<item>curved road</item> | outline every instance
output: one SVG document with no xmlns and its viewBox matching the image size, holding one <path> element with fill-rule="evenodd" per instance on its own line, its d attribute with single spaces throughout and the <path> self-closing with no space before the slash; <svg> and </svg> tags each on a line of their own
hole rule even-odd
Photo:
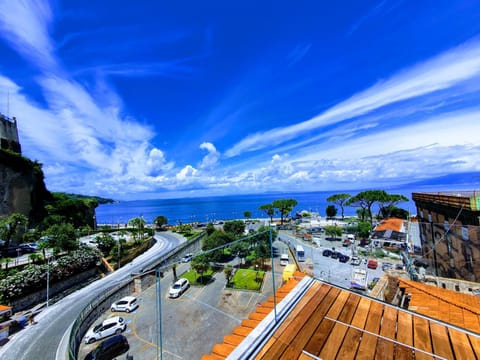
<svg viewBox="0 0 480 360">
<path fill-rule="evenodd" d="M 43 311 L 35 318 L 37 324 L 28 327 L 13 336 L 7 344 L 0 348 L 0 359 L 5 360 L 51 360 L 56 358 L 57 349 L 73 323 L 80 312 L 90 301 L 113 285 L 129 279 L 132 272 L 138 272 L 146 263 L 165 254 L 186 240 L 176 235 L 164 232 L 155 234 L 156 244 L 146 252 L 115 272 L 90 284 L 84 288 L 69 295 Z M 63 353 L 59 351 L 59 359 L 64 359 Z"/>
</svg>

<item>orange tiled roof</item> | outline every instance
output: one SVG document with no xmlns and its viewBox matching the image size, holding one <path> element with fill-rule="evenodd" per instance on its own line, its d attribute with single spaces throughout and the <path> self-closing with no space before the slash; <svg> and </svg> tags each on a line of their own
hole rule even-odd
<svg viewBox="0 0 480 360">
<path fill-rule="evenodd" d="M 399 287 L 405 290 L 405 294 L 411 295 L 411 297 L 408 308 L 414 311 L 452 324 L 475 332 L 480 333 L 480 297 L 468 294 L 461 293 L 451 290 L 441 288 L 402 278 L 398 278 L 399 283 Z"/>
<path fill-rule="evenodd" d="M 379 301 L 318 281 L 314 280 L 289 313 L 282 319 L 272 334 L 259 342 L 254 353 L 247 358 L 271 360 L 283 359 L 290 360 L 320 358 L 325 360 L 332 359 L 393 359 L 398 358 L 413 359 L 428 358 L 467 359 L 480 357 L 480 336 L 472 333 Z M 242 349 L 241 338 L 250 333 L 258 320 L 245 320 L 241 327 L 235 329 L 233 335 L 227 335 L 224 339 L 224 343 L 215 345 L 211 354 L 202 356 L 202 360 L 218 360 L 227 358 L 233 352 Z M 248 346 L 248 340 L 253 338 L 253 334 L 244 340 L 243 346 Z M 294 285 L 296 280 L 287 282 L 286 287 Z M 261 337 L 262 333 L 255 333 L 255 337 Z"/>
<path fill-rule="evenodd" d="M 398 232 L 401 232 L 403 224 L 403 220 L 402 219 L 394 218 L 388 218 L 390 219 L 386 219 L 382 220 L 380 224 L 375 227 L 375 231 L 379 231 L 390 230 Z"/>
</svg>

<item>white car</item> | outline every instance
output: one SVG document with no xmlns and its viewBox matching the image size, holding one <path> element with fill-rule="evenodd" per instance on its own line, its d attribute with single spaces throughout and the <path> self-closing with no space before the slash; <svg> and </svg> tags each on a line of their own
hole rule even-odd
<svg viewBox="0 0 480 360">
<path fill-rule="evenodd" d="M 111 306 L 111 310 L 112 312 L 117 311 L 123 311 L 128 313 L 135 310 L 138 306 L 139 306 L 136 298 L 132 296 L 127 296 L 114 303 Z"/>
<path fill-rule="evenodd" d="M 169 297 L 172 298 L 176 298 L 178 297 L 189 288 L 189 282 L 186 278 L 181 278 L 173 284 L 170 288 L 169 293 Z"/>
<path fill-rule="evenodd" d="M 288 265 L 289 261 L 289 257 L 288 254 L 281 254 L 280 259 L 280 264 L 281 266 L 285 266 Z"/>
<path fill-rule="evenodd" d="M 90 344 L 96 341 L 111 335 L 118 334 L 126 330 L 126 325 L 125 321 L 122 317 L 116 316 L 115 317 L 109 318 L 105 320 L 101 323 L 95 326 L 88 331 L 85 337 L 85 343 Z"/>
</svg>

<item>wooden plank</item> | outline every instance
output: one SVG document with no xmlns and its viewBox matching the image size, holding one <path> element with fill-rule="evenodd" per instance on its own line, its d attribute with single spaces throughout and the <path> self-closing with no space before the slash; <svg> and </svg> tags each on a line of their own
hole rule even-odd
<svg viewBox="0 0 480 360">
<path fill-rule="evenodd" d="M 419 349 L 427 352 L 432 354 L 432 345 L 430 331 L 429 322 L 425 319 L 421 317 L 415 316 L 413 317 L 414 327 L 414 337 L 413 337 L 415 349 Z M 419 351 L 415 351 L 415 359 L 424 360 L 431 360 L 434 358 L 430 355 L 427 355 Z"/>
<path fill-rule="evenodd" d="M 477 359 L 480 359 L 480 336 L 468 335 L 468 337 L 472 346 L 472 348 L 475 354 Z"/>
<path fill-rule="evenodd" d="M 397 341 L 403 344 L 413 346 L 413 326 L 412 315 L 408 313 L 403 311 L 398 311 L 397 334 Z M 396 344 L 395 347 L 395 359 L 413 359 L 413 354 L 412 349 L 407 347 Z"/>
<path fill-rule="evenodd" d="M 433 352 L 437 355 L 448 359 L 452 359 L 454 358 L 448 332 L 446 327 L 435 322 L 429 322 L 430 331 L 432 339 Z"/>
<path fill-rule="evenodd" d="M 398 314 L 398 310 L 392 307 L 386 306 L 383 313 L 383 317 L 381 323 L 381 327 L 379 333 L 382 336 L 393 340 L 396 338 L 397 318 Z M 376 346 L 376 352 L 375 359 L 392 359 L 394 356 L 394 351 L 395 345 L 393 341 L 385 340 L 387 339 L 378 338 Z"/>
<path fill-rule="evenodd" d="M 318 314 L 320 317 L 320 322 L 307 343 L 304 348 L 307 351 L 315 355 L 319 353 L 321 349 L 325 342 L 330 330 L 333 325 L 331 321 L 323 321 L 324 317 L 330 309 L 340 293 L 340 289 L 332 288 L 327 295 L 323 300 L 321 304 L 317 309 Z"/>
<path fill-rule="evenodd" d="M 329 333 L 324 335 L 325 342 L 320 352 L 319 357 L 323 359 L 334 359 L 341 344 L 336 337 L 341 336 L 341 341 L 343 341 L 343 337 L 347 330 L 344 325 L 337 324 L 330 320 L 324 319 L 321 323 L 328 322 L 322 332 L 326 328 L 330 327 Z M 353 295 L 345 291 L 342 291 L 335 302 L 325 316 L 332 319 L 340 319 L 341 315 L 344 314 L 343 309 L 347 308 L 347 316 L 353 316 L 355 309 L 350 308 L 353 304 L 358 304 L 358 299 L 349 302 Z"/>
<path fill-rule="evenodd" d="M 475 358 L 474 351 L 470 343 L 468 336 L 464 333 L 454 329 L 450 328 L 448 330 L 450 337 L 455 357 L 458 359 L 470 359 Z"/>
<path fill-rule="evenodd" d="M 358 347 L 361 339 L 363 335 L 362 331 L 355 329 L 356 328 L 363 329 L 366 323 L 371 303 L 371 301 L 366 298 L 362 297 L 360 300 L 355 313 L 351 322 L 352 327 L 348 329 L 345 335 L 343 343 L 338 354 L 337 353 L 337 358 L 342 359 L 355 359 Z"/>
<path fill-rule="evenodd" d="M 276 341 L 269 341 L 259 354 L 254 358 L 259 359 L 279 359 L 290 344 L 291 340 L 298 336 L 298 333 L 304 324 L 311 315 L 316 313 L 317 308 L 324 298 L 324 294 L 329 292 L 338 293 L 339 290 L 335 291 L 330 286 L 322 285 L 319 283 L 314 283 L 290 314 L 286 318 L 277 330 L 272 337 Z"/>
<path fill-rule="evenodd" d="M 341 292 L 337 289 L 331 288 L 325 296 L 323 296 L 322 300 L 317 306 L 314 312 L 309 312 L 309 318 L 304 322 L 303 326 L 295 338 L 290 338 L 290 345 L 281 356 L 281 359 L 292 359 L 297 358 L 304 348 L 306 350 L 307 345 L 316 331 L 320 324 L 324 319 L 325 314 L 334 307 L 340 296 Z"/>
<path fill-rule="evenodd" d="M 356 359 L 363 360 L 370 360 L 374 358 L 376 349 L 377 338 L 378 337 L 367 333 L 364 333 L 357 351 L 357 355 Z M 371 304 L 365 327 L 365 330 L 373 333 L 378 334 L 380 327 L 384 306 L 380 303 L 372 300 Z"/>
</svg>

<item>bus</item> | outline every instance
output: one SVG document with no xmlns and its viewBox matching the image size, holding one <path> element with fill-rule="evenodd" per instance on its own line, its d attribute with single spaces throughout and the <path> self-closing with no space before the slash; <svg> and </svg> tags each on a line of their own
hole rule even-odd
<svg viewBox="0 0 480 360">
<path fill-rule="evenodd" d="M 296 251 L 297 261 L 301 262 L 305 261 L 305 253 L 304 249 L 301 245 L 297 245 L 296 247 Z"/>
</svg>

